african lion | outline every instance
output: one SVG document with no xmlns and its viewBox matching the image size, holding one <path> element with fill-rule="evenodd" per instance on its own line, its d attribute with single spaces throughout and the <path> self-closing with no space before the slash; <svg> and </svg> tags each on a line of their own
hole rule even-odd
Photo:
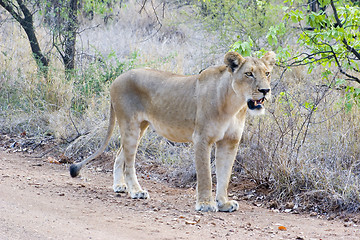
<svg viewBox="0 0 360 240">
<path fill-rule="evenodd" d="M 115 161 L 113 171 L 113 188 L 115 192 L 128 192 L 133 199 L 145 199 L 149 197 L 148 192 L 142 189 L 138 182 L 135 170 L 135 156 L 139 142 L 149 125 L 153 127 L 157 133 L 175 142 L 192 142 L 195 149 L 195 163 L 197 175 L 197 190 L 196 211 L 220 211 L 231 212 L 237 210 L 239 206 L 236 201 L 228 199 L 227 191 L 233 164 L 245 123 L 246 113 L 249 109 L 251 113 L 260 114 L 264 112 L 264 100 L 270 97 L 270 74 L 275 62 L 275 53 L 271 52 L 266 53 L 261 59 L 250 57 L 243 57 L 239 54 L 231 51 L 225 55 L 225 65 L 208 68 L 198 75 L 190 76 L 177 75 L 172 73 L 146 69 L 138 69 L 127 72 L 118 77 L 112 84 L 110 90 L 111 101 L 109 126 L 107 132 L 107 136 L 99 150 L 86 159 L 79 163 L 71 165 L 70 172 L 72 177 L 77 176 L 82 166 L 102 153 L 108 144 L 117 119 L 121 133 L 121 149 Z M 212 195 L 212 187 L 210 157 L 211 148 L 214 143 L 216 144 L 216 173 L 217 177 L 216 202 Z"/>
</svg>

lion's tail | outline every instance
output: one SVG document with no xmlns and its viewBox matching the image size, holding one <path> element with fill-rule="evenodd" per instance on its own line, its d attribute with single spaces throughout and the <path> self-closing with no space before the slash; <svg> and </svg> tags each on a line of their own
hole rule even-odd
<svg viewBox="0 0 360 240">
<path fill-rule="evenodd" d="M 75 177 L 79 175 L 81 168 L 87 163 L 97 157 L 104 151 L 107 146 L 109 142 L 115 126 L 115 122 L 116 118 L 114 109 L 111 103 L 110 105 L 110 113 L 109 124 L 106 137 L 100 148 L 93 154 L 84 160 L 78 163 L 74 164 L 71 165 L 69 171 L 70 169 L 70 173 L 71 177 Z"/>
</svg>

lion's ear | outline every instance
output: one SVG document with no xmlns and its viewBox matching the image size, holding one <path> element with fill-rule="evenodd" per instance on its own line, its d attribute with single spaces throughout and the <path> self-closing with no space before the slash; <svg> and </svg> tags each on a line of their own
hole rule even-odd
<svg viewBox="0 0 360 240">
<path fill-rule="evenodd" d="M 261 59 L 265 64 L 272 68 L 275 64 L 276 60 L 275 61 L 276 55 L 273 51 L 270 51 L 266 53 Z"/>
<path fill-rule="evenodd" d="M 239 53 L 235 52 L 229 52 L 225 55 L 224 62 L 228 68 L 230 72 L 233 72 L 245 62 L 245 60 Z"/>
</svg>

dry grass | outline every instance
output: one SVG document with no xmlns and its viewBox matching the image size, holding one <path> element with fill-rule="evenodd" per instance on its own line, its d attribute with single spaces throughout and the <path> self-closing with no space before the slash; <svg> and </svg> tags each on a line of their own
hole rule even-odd
<svg viewBox="0 0 360 240">
<path fill-rule="evenodd" d="M 346 111 L 343 101 L 344 95 L 343 90 L 330 89 L 321 85 L 320 81 L 316 79 L 316 72 L 310 75 L 301 67 L 286 75 L 282 83 L 274 89 L 275 95 L 272 102 L 268 107 L 268 114 L 264 117 L 256 119 L 248 118 L 246 134 L 247 138 L 240 148 L 240 159 L 238 163 L 246 169 L 258 183 L 270 182 L 275 198 L 285 201 L 294 201 L 303 209 L 324 212 L 334 210 L 358 211 L 360 206 L 359 184 L 360 148 L 356 143 L 359 136 L 359 123 L 355 120 L 360 111 L 356 105 L 351 112 Z M 307 203 L 311 197 L 318 198 L 321 194 L 321 203 L 312 206 Z"/>
<path fill-rule="evenodd" d="M 148 66 L 180 73 L 193 74 L 210 65 L 221 63 L 223 54 L 211 52 L 212 47 L 216 46 L 217 36 L 207 36 L 205 31 L 198 31 L 186 23 L 178 8 L 173 10 L 171 5 L 167 8 L 165 16 L 160 16 L 161 28 L 151 8 L 139 15 L 137 5 L 129 3 L 126 9 L 119 9 L 107 25 L 103 24 L 101 19 L 96 19 L 90 22 L 84 20 L 84 26 L 95 26 L 100 23 L 99 27 L 87 29 L 81 33 L 78 43 L 78 76 L 71 82 L 66 81 L 59 63 L 54 53 L 52 57 L 51 79 L 47 81 L 37 74 L 36 66 L 30 55 L 27 39 L 17 24 L 10 22 L 3 23 L 0 36 L 0 121 L 1 131 L 19 134 L 24 131 L 31 135 L 53 134 L 64 147 L 64 154 L 77 160 L 85 157 L 97 149 L 105 135 L 108 119 L 108 87 L 112 78 L 104 73 L 113 73 L 113 67 L 122 66 L 122 70 L 134 67 Z M 265 116 L 258 118 L 248 117 L 243 141 L 240 146 L 235 168 L 235 174 L 247 175 L 259 184 L 266 183 L 270 185 L 273 197 L 283 201 L 292 201 L 305 210 L 325 212 L 331 210 L 358 211 L 360 206 L 360 148 L 358 144 L 360 136 L 359 107 L 355 106 L 349 113 L 344 107 L 344 91 L 320 87 L 327 81 L 321 79 L 319 70 L 308 74 L 305 68 L 296 68 L 286 73 L 284 78 L 279 81 L 281 70 L 276 68 L 273 79 L 273 98 L 267 105 L 268 111 Z M 144 137 L 139 147 L 138 158 L 150 164 L 165 164 L 170 171 L 166 174 L 178 180 L 178 185 L 185 186 L 194 178 L 193 155 L 191 145 L 171 143 L 150 130 Z M 38 32 L 44 49 L 49 49 L 47 32 L 40 28 Z M 116 129 L 109 149 L 115 151 L 119 146 L 119 130 Z"/>
</svg>

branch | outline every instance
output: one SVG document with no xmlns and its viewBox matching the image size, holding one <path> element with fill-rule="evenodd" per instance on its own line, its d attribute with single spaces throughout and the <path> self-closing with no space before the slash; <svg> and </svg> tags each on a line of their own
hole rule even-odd
<svg viewBox="0 0 360 240">
<path fill-rule="evenodd" d="M 63 60 L 65 56 L 64 55 L 58 45 L 54 42 L 56 40 L 53 40 L 53 45 L 56 49 L 60 55 L 62 59 Z"/>
<path fill-rule="evenodd" d="M 351 60 L 355 60 L 353 59 L 352 59 L 349 57 L 347 57 L 347 60 L 350 67 L 351 65 L 352 69 L 353 70 L 358 73 L 360 73 L 360 70 L 356 69 L 355 65 L 354 67 L 351 61 Z"/>
<path fill-rule="evenodd" d="M 314 53 L 312 54 L 302 53 L 297 56 L 294 57 L 285 62 L 282 63 L 287 65 L 279 65 L 277 66 L 284 67 L 294 67 L 307 65 L 313 63 L 319 62 L 323 60 L 326 60 L 334 58 L 340 72 L 344 75 L 350 79 L 346 80 L 355 81 L 359 83 L 360 83 L 360 79 L 358 77 L 351 75 L 343 70 L 343 69 L 335 52 L 330 44 L 324 43 L 330 47 L 331 51 L 326 51 Z M 325 57 L 319 58 L 317 59 L 313 57 L 317 55 L 325 53 L 332 54 Z M 286 63 L 303 55 L 307 55 L 301 59 L 288 64 Z M 303 62 L 308 59 L 309 59 L 313 60 L 308 62 Z M 358 70 L 354 70 L 357 71 L 358 73 Z"/>
<path fill-rule="evenodd" d="M 346 79 L 346 80 L 351 81 L 357 81 L 355 82 L 360 83 L 360 79 L 357 77 L 351 75 L 347 73 L 341 68 L 339 69 L 341 73 L 349 78 L 350 79 Z"/>
<path fill-rule="evenodd" d="M 141 14 L 141 13 L 145 8 L 145 7 L 147 0 L 144 0 L 139 11 L 139 14 Z"/>
<path fill-rule="evenodd" d="M 337 55 L 334 50 L 332 46 L 330 44 L 326 43 L 323 44 L 326 44 L 331 50 L 331 52 L 335 60 L 337 65 L 340 72 L 341 73 L 349 78 L 353 81 L 355 81 L 359 83 L 360 83 L 360 79 L 345 72 L 342 67 L 339 60 L 338 59 Z"/>
<path fill-rule="evenodd" d="M 307 65 L 312 63 L 319 62 L 323 60 L 327 60 L 331 58 L 332 58 L 332 56 L 328 56 L 319 58 L 315 58 L 316 55 L 322 54 L 326 54 L 333 53 L 330 51 L 321 51 L 311 54 L 306 53 L 302 53 L 286 61 L 285 61 L 281 63 L 285 65 L 279 65 L 277 66 L 286 67 L 291 67 Z M 302 56 L 303 55 L 305 55 L 306 56 L 299 60 L 296 60 L 292 62 L 291 61 L 298 58 Z M 303 62 L 308 59 L 312 61 L 307 62 Z M 292 63 L 288 64 L 288 62 L 290 62 Z"/>
<path fill-rule="evenodd" d="M 19 23 L 24 19 L 14 10 L 13 6 L 10 5 L 8 1 L 6 1 L 0 0 L 0 5 L 14 17 L 16 21 L 20 22 Z"/>
<path fill-rule="evenodd" d="M 80 131 L 79 133 L 78 129 L 75 124 L 72 118 L 71 113 L 71 108 L 69 108 L 69 117 L 71 121 L 71 122 L 73 125 L 77 133 L 77 137 L 81 136 Z"/>
<path fill-rule="evenodd" d="M 153 1 L 151 0 L 151 4 L 153 11 L 154 14 L 159 27 L 158 28 L 155 33 L 154 33 L 150 36 L 144 40 L 139 41 L 141 42 L 143 42 L 147 41 L 156 35 L 161 29 L 163 25 L 159 18 L 157 13 L 156 11 L 157 7 L 155 7 Z M 145 5 L 147 1 L 148 0 L 144 0 L 143 5 L 140 11 L 139 12 L 140 14 L 143 9 L 144 9 L 145 13 L 146 12 Z M 148 14 L 147 12 L 148 16 L 151 16 Z M 159 4 L 158 6 L 160 6 Z"/>
<path fill-rule="evenodd" d="M 20 8 L 24 15 L 24 19 L 22 20 L 27 21 L 30 17 L 32 21 L 32 15 L 28 8 L 27 8 L 22 0 L 16 0 L 19 5 Z"/>
<path fill-rule="evenodd" d="M 332 8 L 334 13 L 334 17 L 339 27 L 340 26 L 342 29 L 343 25 L 338 16 L 337 10 L 333 1 L 334 0 L 331 0 L 330 4 Z"/>
<path fill-rule="evenodd" d="M 336 7 L 333 0 L 331 0 L 331 2 L 330 4 L 332 8 L 334 13 L 334 17 L 339 27 L 343 28 L 343 24 L 339 18 Z M 360 53 L 354 49 L 354 48 L 349 45 L 346 39 L 342 39 L 342 42 L 345 46 L 347 50 L 351 52 L 360 60 Z"/>
<path fill-rule="evenodd" d="M 303 28 L 300 23 L 300 28 L 303 29 L 303 33 L 307 35 L 307 37 L 311 40 L 313 44 L 318 45 L 325 45 L 330 48 L 330 51 L 320 51 L 312 54 L 302 53 L 284 62 L 285 64 L 293 60 L 298 58 L 303 55 L 307 55 L 305 57 L 299 60 L 297 60 L 291 63 L 284 66 L 284 67 L 299 66 L 306 65 L 317 62 L 321 62 L 323 60 L 328 60 L 334 58 L 335 62 L 338 67 L 339 71 L 349 79 L 345 80 L 354 81 L 360 83 L 360 78 L 357 77 L 350 74 L 343 70 L 341 63 L 338 58 L 338 54 L 333 49 L 332 45 L 326 42 L 316 42 L 312 37 L 308 35 L 304 28 Z M 348 51 L 354 54 L 357 59 L 353 59 L 356 60 L 360 60 L 360 54 L 352 47 L 347 43 L 346 39 L 343 39 L 342 42 L 345 46 Z M 334 12 L 334 16 L 339 27 L 343 27 L 343 23 L 340 20 L 338 15 L 334 4 L 332 0 L 331 2 Z M 315 56 L 321 54 L 329 54 L 328 56 L 319 58 L 320 59 L 316 59 Z M 308 59 L 312 61 L 307 62 L 303 62 Z M 359 71 L 354 68 L 357 73 Z"/>
</svg>

